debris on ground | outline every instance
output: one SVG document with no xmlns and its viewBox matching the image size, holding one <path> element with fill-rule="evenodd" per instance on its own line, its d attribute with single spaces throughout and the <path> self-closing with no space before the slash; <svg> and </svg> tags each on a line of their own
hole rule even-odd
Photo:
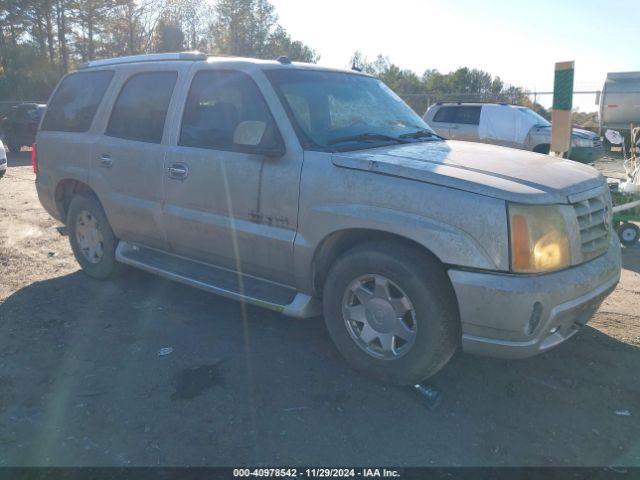
<svg viewBox="0 0 640 480">
<path fill-rule="evenodd" d="M 631 415 L 630 411 L 626 410 L 616 410 L 615 413 L 616 415 L 621 416 L 631 416 Z"/>
<path fill-rule="evenodd" d="M 173 348 L 171 347 L 164 347 L 160 349 L 158 353 L 158 356 L 165 356 L 169 355 L 173 352 Z"/>
<path fill-rule="evenodd" d="M 418 394 L 424 404 L 432 411 L 436 410 L 440 404 L 442 400 L 442 396 L 441 392 L 426 383 L 416 384 L 412 387 L 414 391 Z"/>
</svg>

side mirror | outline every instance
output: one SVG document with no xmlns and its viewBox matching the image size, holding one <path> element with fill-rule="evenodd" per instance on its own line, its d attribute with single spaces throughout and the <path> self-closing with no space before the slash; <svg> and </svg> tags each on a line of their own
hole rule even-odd
<svg viewBox="0 0 640 480">
<path fill-rule="evenodd" d="M 266 123 L 261 121 L 242 121 L 237 126 L 234 132 L 233 139 L 233 144 L 250 147 L 257 147 L 263 139 L 266 128 Z"/>
<path fill-rule="evenodd" d="M 262 154 L 268 157 L 282 157 L 285 153 L 285 149 L 281 142 L 267 146 L 261 145 L 264 139 L 265 133 L 267 129 L 267 124 L 262 121 L 242 121 L 237 126 L 234 132 L 233 139 L 233 143 L 238 146 L 246 148 L 247 152 L 252 153 Z"/>
</svg>

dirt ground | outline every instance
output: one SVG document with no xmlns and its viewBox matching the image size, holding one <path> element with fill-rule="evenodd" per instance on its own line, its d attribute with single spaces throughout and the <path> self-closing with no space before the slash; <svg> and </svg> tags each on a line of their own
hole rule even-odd
<svg viewBox="0 0 640 480">
<path fill-rule="evenodd" d="M 351 371 L 335 351 L 320 319 L 298 320 L 249 306 L 244 317 L 240 304 L 134 270 L 116 281 L 96 282 L 80 272 L 58 223 L 50 218 L 38 204 L 27 151 L 10 157 L 8 173 L 0 182 L 0 465 L 109 466 L 136 465 L 386 465 L 407 466 L 510 465 L 577 466 L 640 465 L 640 247 L 624 249 L 622 281 L 585 329 L 557 349 L 528 360 L 508 361 L 459 354 L 432 381 L 445 397 L 435 413 L 425 408 L 411 390 L 380 385 Z M 162 347 L 172 347 L 170 355 L 158 356 Z"/>
</svg>

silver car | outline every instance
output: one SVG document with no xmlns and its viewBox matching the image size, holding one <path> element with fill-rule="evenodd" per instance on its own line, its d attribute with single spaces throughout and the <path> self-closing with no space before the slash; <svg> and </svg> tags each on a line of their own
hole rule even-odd
<svg viewBox="0 0 640 480">
<path fill-rule="evenodd" d="M 447 139 L 460 140 L 487 143 L 526 150 L 545 154 L 549 153 L 551 141 L 551 123 L 528 107 L 494 103 L 468 103 L 453 102 L 433 104 L 422 117 L 437 133 Z M 593 163 L 604 155 L 604 150 L 601 139 L 594 132 L 573 127 L 569 159 L 585 163 Z"/>
<path fill-rule="evenodd" d="M 414 384 L 430 376 L 446 364 L 459 345 L 467 352 L 512 358 L 538 354 L 568 339 L 587 321 L 620 278 L 620 244 L 611 232 L 611 203 L 605 179 L 593 168 L 564 160 L 488 145 L 443 140 L 381 81 L 364 74 L 298 63 L 210 57 L 196 53 L 150 55 L 91 62 L 63 79 L 52 95 L 38 133 L 34 164 L 39 201 L 50 214 L 68 225 L 70 244 L 82 269 L 93 278 L 110 278 L 127 264 L 218 294 L 301 318 L 323 315 L 329 332 L 339 351 L 355 368 L 395 384 Z"/>
</svg>

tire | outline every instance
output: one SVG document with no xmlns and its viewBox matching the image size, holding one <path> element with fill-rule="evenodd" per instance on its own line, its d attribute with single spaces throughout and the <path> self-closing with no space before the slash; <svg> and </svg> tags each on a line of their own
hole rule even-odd
<svg viewBox="0 0 640 480">
<path fill-rule="evenodd" d="M 447 275 L 441 264 L 430 256 L 400 243 L 384 241 L 372 243 L 352 249 L 337 260 L 330 270 L 324 286 L 323 297 L 324 316 L 329 333 L 337 348 L 350 365 L 358 370 L 383 382 L 401 385 L 411 385 L 416 384 L 432 376 L 446 364 L 455 352 L 460 342 L 460 326 L 456 300 Z M 382 336 L 365 345 L 364 328 L 358 333 L 359 324 L 345 318 L 342 310 L 356 308 L 360 317 L 364 306 L 366 319 L 382 330 L 389 330 L 389 322 L 398 322 L 398 314 L 394 307 L 388 312 L 385 303 L 362 303 L 353 292 L 354 284 L 364 286 L 367 293 L 377 289 L 378 282 L 383 283 L 388 280 L 386 290 L 395 303 L 402 303 L 406 309 L 406 297 L 413 308 L 412 313 L 402 316 L 404 326 L 413 324 L 412 340 L 403 341 L 403 345 L 397 348 L 398 338 L 393 336 L 390 343 L 399 353 L 377 352 L 379 346 L 383 346 Z M 371 329 L 366 336 L 371 339 Z M 367 279 L 374 275 L 372 282 Z"/>
<path fill-rule="evenodd" d="M 549 154 L 550 150 L 550 145 L 548 144 L 540 144 L 533 148 L 535 149 L 531 150 L 536 153 L 547 154 Z"/>
<path fill-rule="evenodd" d="M 2 170 L 1 172 L 0 170 L 0 178 L 2 178 L 5 174 L 6 170 Z"/>
<path fill-rule="evenodd" d="M 617 230 L 618 235 L 622 244 L 626 246 L 631 246 L 635 245 L 640 237 L 640 229 L 637 225 L 630 223 L 623 223 Z"/>
<path fill-rule="evenodd" d="M 97 279 L 105 279 L 116 275 L 121 272 L 123 266 L 115 261 L 115 251 L 118 241 L 113 232 L 101 204 L 95 196 L 90 194 L 80 194 L 73 197 L 69 206 L 67 218 L 67 224 L 70 242 L 74 255 L 83 270 L 90 276 Z M 97 241 L 87 243 L 100 244 L 94 251 L 81 244 L 88 238 Z M 97 234 L 93 236 L 94 229 Z"/>
</svg>

